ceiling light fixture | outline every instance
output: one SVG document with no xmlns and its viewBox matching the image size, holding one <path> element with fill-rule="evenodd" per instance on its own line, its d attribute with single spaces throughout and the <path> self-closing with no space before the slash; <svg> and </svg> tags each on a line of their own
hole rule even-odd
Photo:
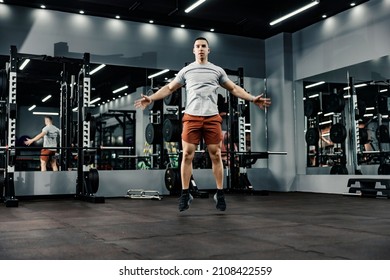
<svg viewBox="0 0 390 280">
<path fill-rule="evenodd" d="M 207 0 L 199 0 L 193 4 L 186 9 L 185 8 L 185 13 L 188 13 L 200 5 L 206 1 Z"/>
<path fill-rule="evenodd" d="M 212 28 L 211 27 L 210 32 L 214 32 L 215 30 L 216 29 Z"/>
<path fill-rule="evenodd" d="M 153 20 L 149 20 L 149 23 L 153 24 L 155 22 Z"/>
<path fill-rule="evenodd" d="M 25 59 L 21 66 L 20 65 L 19 70 L 23 70 L 27 65 L 30 61 L 30 59 Z"/>
<path fill-rule="evenodd" d="M 84 11 L 82 10 L 79 11 L 80 14 L 84 14 Z"/>
<path fill-rule="evenodd" d="M 128 85 L 126 85 L 124 86 L 119 88 L 113 91 L 112 93 L 114 93 L 114 94 L 119 92 L 128 88 Z"/>
<path fill-rule="evenodd" d="M 378 91 L 382 93 L 383 92 L 387 92 L 389 90 L 387 89 L 381 89 L 383 90 Z"/>
<path fill-rule="evenodd" d="M 53 112 L 33 112 L 34 115 L 59 115 L 59 113 Z"/>
<path fill-rule="evenodd" d="M 116 19 L 120 19 L 120 16 L 118 15 L 115 16 Z"/>
<path fill-rule="evenodd" d="M 319 82 L 305 86 L 306 89 L 314 87 L 325 83 L 325 81 L 321 81 Z"/>
<path fill-rule="evenodd" d="M 167 69 L 166 69 L 161 71 L 160 71 L 154 74 L 148 76 L 148 79 L 151 79 L 158 76 L 163 74 L 171 70 Z"/>
<path fill-rule="evenodd" d="M 183 24 L 179 27 L 184 28 L 186 26 Z"/>
<path fill-rule="evenodd" d="M 327 15 L 325 14 L 321 16 L 323 17 L 321 18 L 327 18 Z"/>
<path fill-rule="evenodd" d="M 308 96 L 308 98 L 314 98 L 319 97 L 319 94 L 315 94 Z"/>
<path fill-rule="evenodd" d="M 42 98 L 42 102 L 45 102 L 53 96 L 51 95 L 46 96 L 43 100 Z"/>
<path fill-rule="evenodd" d="M 32 106 L 28 108 L 28 111 L 31 111 L 36 108 L 36 105 L 32 105 Z"/>
<path fill-rule="evenodd" d="M 368 86 L 367 85 L 366 83 L 361 83 L 363 84 L 356 84 L 354 87 L 356 88 Z M 348 87 L 343 88 L 343 90 L 349 90 L 350 89 L 349 85 Z"/>
<path fill-rule="evenodd" d="M 329 121 L 325 121 L 318 124 L 321 125 L 332 123 L 332 120 L 327 120 Z"/>
<path fill-rule="evenodd" d="M 45 9 L 47 7 L 44 5 L 39 6 L 43 9 Z"/>
<path fill-rule="evenodd" d="M 91 72 L 90 70 L 90 75 L 93 75 L 94 74 L 105 67 L 107 65 L 104 64 L 102 64 L 92 70 Z"/>
<path fill-rule="evenodd" d="M 90 100 L 90 105 L 91 105 L 101 100 L 101 99 L 102 98 L 98 97 L 96 98 L 91 101 Z"/>
<path fill-rule="evenodd" d="M 352 7 L 356 5 L 356 4 L 357 3 L 354 2 L 350 3 L 350 7 L 351 5 Z"/>
<path fill-rule="evenodd" d="M 316 0 L 290 13 L 275 20 L 271 22 L 270 23 L 271 26 L 281 22 L 304 11 L 320 3 L 320 1 L 318 0 Z"/>
</svg>

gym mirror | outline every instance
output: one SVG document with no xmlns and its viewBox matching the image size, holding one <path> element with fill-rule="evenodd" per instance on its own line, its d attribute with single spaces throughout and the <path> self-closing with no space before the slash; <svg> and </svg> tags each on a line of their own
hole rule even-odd
<svg viewBox="0 0 390 280">
<path fill-rule="evenodd" d="M 390 150 L 389 123 L 389 117 L 390 105 L 389 101 L 390 57 L 386 56 L 377 59 L 361 63 L 326 73 L 307 78 L 303 82 L 305 125 L 306 155 L 307 170 L 309 174 L 390 174 L 389 155 Z"/>
</svg>

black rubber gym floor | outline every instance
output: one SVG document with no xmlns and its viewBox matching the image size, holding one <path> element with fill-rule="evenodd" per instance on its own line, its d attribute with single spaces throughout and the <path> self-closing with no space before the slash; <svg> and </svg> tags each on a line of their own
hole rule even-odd
<svg viewBox="0 0 390 280">
<path fill-rule="evenodd" d="M 179 259 L 184 260 L 208 259 L 247 260 L 259 259 L 272 260 L 331 260 L 335 259 L 368 260 L 390 259 L 390 199 L 366 198 L 329 194 L 299 193 L 271 193 L 267 196 L 228 193 L 226 197 L 227 209 L 224 213 L 216 210 L 212 198 L 196 198 L 188 211 L 180 213 L 177 207 L 178 197 L 166 196 L 160 201 L 131 199 L 127 198 L 106 198 L 105 203 L 94 203 L 77 200 L 72 198 L 20 200 L 19 207 L 11 208 L 0 205 L 0 259 L 17 260 L 41 259 L 46 260 L 121 260 Z"/>
</svg>

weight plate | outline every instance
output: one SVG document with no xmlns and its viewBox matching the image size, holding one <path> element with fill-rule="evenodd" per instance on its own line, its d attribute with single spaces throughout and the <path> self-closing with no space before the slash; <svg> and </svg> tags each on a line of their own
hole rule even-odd
<svg viewBox="0 0 390 280">
<path fill-rule="evenodd" d="M 164 103 L 169 106 L 175 106 L 179 105 L 180 98 L 180 94 L 181 94 L 180 90 L 178 90 L 176 91 L 164 98 Z"/>
<path fill-rule="evenodd" d="M 181 123 L 179 120 L 175 119 L 166 119 L 163 124 L 163 136 L 165 141 L 168 142 L 179 142 L 181 139 Z"/>
<path fill-rule="evenodd" d="M 360 144 L 365 144 L 369 143 L 369 141 L 368 130 L 365 128 L 359 128 L 359 136 Z"/>
<path fill-rule="evenodd" d="M 363 100 L 359 99 L 357 102 L 357 110 L 354 112 L 356 112 L 355 117 L 355 119 L 359 119 L 363 118 L 364 115 L 366 111 L 366 104 Z"/>
<path fill-rule="evenodd" d="M 90 169 L 89 172 L 89 177 L 88 179 L 90 186 L 91 191 L 92 189 L 92 193 L 96 193 L 98 191 L 99 185 L 99 175 L 97 169 Z"/>
<path fill-rule="evenodd" d="M 156 124 L 150 123 L 146 126 L 145 133 L 145 137 L 148 144 L 156 144 L 162 141 L 162 128 L 160 124 Z"/>
<path fill-rule="evenodd" d="M 332 166 L 332 167 L 330 171 L 330 174 L 335 175 L 344 174 L 344 175 L 348 174 L 348 170 L 345 165 L 340 165 L 339 164 Z"/>
<path fill-rule="evenodd" d="M 328 113 L 332 112 L 336 113 L 340 113 L 344 110 L 345 104 L 345 100 L 342 95 L 337 95 L 339 94 L 331 93 L 327 98 L 327 102 L 323 105 L 324 107 L 324 113 Z"/>
<path fill-rule="evenodd" d="M 319 133 L 318 129 L 314 128 L 309 128 L 306 133 L 305 138 L 306 141 L 308 145 L 317 145 L 319 140 Z"/>
<path fill-rule="evenodd" d="M 377 100 L 377 109 L 380 114 L 388 115 L 389 114 L 388 103 L 388 97 L 385 95 L 383 94 L 379 94 Z"/>
<path fill-rule="evenodd" d="M 345 141 L 347 134 L 347 133 L 346 129 L 344 125 L 340 123 L 335 123 L 337 124 L 333 124 L 330 130 L 330 139 L 335 143 L 341 143 Z"/>
<path fill-rule="evenodd" d="M 378 175 L 390 175 L 390 164 L 386 163 L 382 163 L 384 164 L 380 164 L 378 168 Z"/>
<path fill-rule="evenodd" d="M 390 140 L 389 129 L 387 125 L 382 124 L 382 125 L 379 126 L 376 131 L 376 136 L 377 138 L 380 143 L 390 143 Z"/>
<path fill-rule="evenodd" d="M 180 172 L 178 168 L 167 168 L 165 172 L 165 185 L 170 194 L 179 194 L 181 190 L 181 183 Z"/>
<path fill-rule="evenodd" d="M 306 117 L 316 117 L 320 109 L 319 99 L 313 99 L 307 98 L 304 102 L 304 113 Z"/>
</svg>

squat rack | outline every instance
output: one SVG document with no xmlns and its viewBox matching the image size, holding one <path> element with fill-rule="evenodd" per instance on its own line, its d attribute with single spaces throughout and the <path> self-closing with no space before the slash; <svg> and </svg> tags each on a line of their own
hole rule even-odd
<svg viewBox="0 0 390 280">
<path fill-rule="evenodd" d="M 94 138 L 94 118 L 91 113 L 90 108 L 90 96 L 91 84 L 89 72 L 90 70 L 90 57 L 89 53 L 85 53 L 82 62 L 82 67 L 79 73 L 77 83 L 77 97 L 71 90 L 71 96 L 68 96 L 68 86 L 66 78 L 65 65 L 62 73 L 61 90 L 61 106 L 60 110 L 61 114 L 61 126 L 64 133 L 61 137 L 60 145 L 57 149 L 66 151 L 65 161 L 61 161 L 61 166 L 67 167 L 69 156 L 70 149 L 77 149 L 77 163 L 76 198 L 92 202 L 104 203 L 104 197 L 98 197 L 94 194 L 97 192 L 99 181 L 97 170 L 89 167 L 95 152 L 91 144 L 92 139 L 91 134 Z M 19 57 L 24 57 L 42 59 L 41 55 L 18 54 L 16 46 L 10 46 L 10 58 L 6 65 L 5 73 L 3 70 L 1 78 L 2 84 L 0 97 L 3 98 L 5 88 L 7 95 L 1 102 L 6 103 L 7 107 L 6 118 L 4 127 L 6 132 L 5 138 L 7 142 L 0 149 L 4 151 L 5 163 L 3 174 L 0 174 L 1 180 L 0 201 L 3 201 L 7 207 L 18 207 L 19 201 L 15 195 L 14 177 L 15 169 L 16 150 L 21 148 L 16 148 L 16 129 L 17 107 L 16 101 L 17 93 L 17 66 Z M 69 126 L 72 115 L 71 106 L 76 104 L 78 109 L 77 137 L 76 142 L 72 141 Z M 81 60 L 76 60 L 59 58 L 61 62 L 70 61 L 79 63 Z M 71 89 L 74 89 L 74 78 L 72 75 L 71 84 Z M 69 147 L 74 143 L 78 147 Z M 73 105 L 68 101 L 73 101 Z M 62 147 L 65 143 L 66 147 Z M 31 147 L 28 149 L 35 149 Z"/>
</svg>

